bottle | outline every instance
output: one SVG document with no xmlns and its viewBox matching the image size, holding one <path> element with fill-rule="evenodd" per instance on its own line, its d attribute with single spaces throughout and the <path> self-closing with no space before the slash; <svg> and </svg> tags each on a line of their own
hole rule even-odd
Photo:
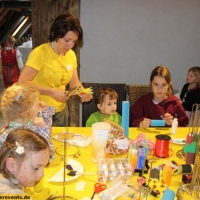
<svg viewBox="0 0 200 200">
<path fill-rule="evenodd" d="M 169 186 L 171 182 L 172 173 L 173 173 L 172 165 L 170 161 L 168 161 L 165 165 L 163 169 L 163 173 L 162 177 L 165 184 L 167 184 Z"/>
<path fill-rule="evenodd" d="M 175 134 L 178 126 L 177 114 L 176 116 L 176 113 L 172 123 L 171 132 L 173 134 Z"/>
<path fill-rule="evenodd" d="M 137 153 L 138 155 L 138 150 L 133 148 L 132 150 L 130 162 L 131 166 L 134 167 L 135 170 L 137 167 L 138 161 L 138 157 Z"/>
<path fill-rule="evenodd" d="M 131 161 L 132 153 L 133 145 L 130 145 L 128 153 L 128 160 L 131 165 Z"/>
<path fill-rule="evenodd" d="M 145 162 L 145 155 L 146 157 L 145 153 L 145 149 L 143 148 L 139 148 L 138 153 L 138 160 L 137 169 L 143 169 Z"/>
</svg>

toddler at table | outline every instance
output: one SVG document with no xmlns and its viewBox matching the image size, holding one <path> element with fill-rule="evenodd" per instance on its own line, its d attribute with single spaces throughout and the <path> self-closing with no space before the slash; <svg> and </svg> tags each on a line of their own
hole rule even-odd
<svg viewBox="0 0 200 200">
<path fill-rule="evenodd" d="M 99 111 L 92 113 L 86 122 L 86 127 L 91 127 L 93 123 L 99 122 L 103 122 L 105 118 L 109 121 L 114 122 L 120 125 L 121 125 L 121 116 L 116 112 L 117 108 L 117 105 L 118 95 L 113 89 L 109 88 L 100 88 L 95 94 L 95 103 Z"/>
<path fill-rule="evenodd" d="M 40 135 L 39 134 L 28 129 L 20 129 L 16 128 L 11 131 L 7 137 L 0 152 L 0 194 L 24 194 L 24 187 L 31 187 L 35 185 L 44 175 L 43 171 L 45 166 L 49 163 L 50 151 L 49 146 L 45 138 Z"/>
<path fill-rule="evenodd" d="M 51 161 L 53 160 L 54 154 L 54 147 L 51 141 L 52 117 L 56 110 L 52 107 L 48 106 L 44 103 L 39 101 L 39 91 L 32 86 L 28 84 L 23 84 L 15 83 L 4 91 L 1 96 L 0 103 L 0 108 L 1 112 L 6 124 L 3 130 L 1 130 L 0 139 L 0 148 L 2 148 L 4 142 L 9 133 L 12 129 L 19 128 L 26 128 L 36 132 L 43 136 L 47 141 L 50 147 L 51 151 Z"/>
<path fill-rule="evenodd" d="M 190 117 L 190 114 L 192 110 L 193 104 L 200 104 L 200 67 L 196 66 L 191 68 L 188 70 L 186 81 L 187 83 L 183 86 L 180 97 L 182 102 L 182 104 L 185 110 L 188 117 Z"/>
<path fill-rule="evenodd" d="M 165 126 L 171 126 L 173 119 L 177 114 L 178 122 L 179 126 L 185 127 L 188 123 L 188 118 L 185 113 L 185 111 L 178 98 L 173 95 L 173 90 L 170 71 L 164 66 L 157 66 L 152 72 L 150 78 L 150 84 L 152 92 L 145 95 L 139 98 L 131 108 L 130 111 L 130 126 L 135 127 L 147 128 L 151 126 L 151 120 L 154 119 L 161 120 L 161 119 L 165 120 Z"/>
</svg>

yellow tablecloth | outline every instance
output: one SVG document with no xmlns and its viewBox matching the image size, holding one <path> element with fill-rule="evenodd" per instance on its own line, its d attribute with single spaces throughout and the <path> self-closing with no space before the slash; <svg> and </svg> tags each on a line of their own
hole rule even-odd
<svg viewBox="0 0 200 200">
<path fill-rule="evenodd" d="M 83 166 L 86 172 L 95 172 L 95 176 L 83 176 L 83 175 L 76 179 L 71 181 L 66 182 L 66 194 L 80 200 L 84 197 L 91 197 L 94 191 L 94 185 L 97 181 L 96 164 L 91 161 L 91 145 L 89 145 L 85 148 L 80 148 L 80 153 L 81 155 L 77 158 L 71 158 L 80 162 Z M 30 194 L 33 200 L 43 199 L 47 199 L 51 194 L 62 194 L 63 190 L 63 183 L 58 183 L 50 182 L 46 179 L 53 177 L 63 166 L 63 161 L 61 156 L 55 154 L 55 159 L 45 170 L 45 175 L 43 179 L 43 184 L 44 188 L 42 192 L 36 193 L 31 189 L 27 189 L 28 194 Z M 185 138 L 190 128 L 178 128 L 176 134 L 172 135 L 170 132 L 172 128 L 150 128 L 146 129 L 136 128 L 129 128 L 129 138 L 134 139 L 141 133 L 145 133 L 148 138 L 154 141 L 157 134 L 166 134 L 173 138 Z M 67 131 L 75 133 L 85 134 L 83 135 L 91 136 L 92 132 L 92 128 L 78 127 L 68 127 Z M 180 159 L 176 157 L 176 152 L 181 149 L 182 149 L 182 145 L 178 144 L 174 144 L 170 143 L 170 148 L 172 149 L 173 153 L 171 160 L 175 160 L 179 164 L 185 164 L 184 160 Z M 181 175 L 173 175 L 171 184 L 169 188 L 177 192 L 178 187 L 182 186 Z M 52 133 L 52 140 L 56 148 L 64 144 L 53 138 L 53 137 L 61 132 L 66 130 L 66 128 L 60 127 L 53 127 L 52 129 L 53 135 Z M 76 191 L 75 188 L 78 181 L 87 182 L 83 191 Z M 157 166 L 163 163 L 165 159 L 159 158 L 154 157 L 153 162 L 153 166 Z M 160 197 L 156 198 L 151 196 L 149 199 L 161 199 L 162 195 L 161 193 Z M 145 175 L 148 180 L 149 175 Z M 138 177 L 138 174 L 133 175 Z"/>
</svg>

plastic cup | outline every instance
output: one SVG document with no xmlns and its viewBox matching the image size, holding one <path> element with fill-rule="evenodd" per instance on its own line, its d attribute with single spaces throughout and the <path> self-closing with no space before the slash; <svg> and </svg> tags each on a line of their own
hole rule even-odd
<svg viewBox="0 0 200 200">
<path fill-rule="evenodd" d="M 92 158 L 92 162 L 97 162 L 98 159 L 101 159 L 106 157 L 106 155 L 104 151 L 106 146 L 106 144 L 109 138 L 109 133 L 111 129 L 111 125 L 107 123 L 103 122 L 97 122 L 92 125 Z"/>
</svg>

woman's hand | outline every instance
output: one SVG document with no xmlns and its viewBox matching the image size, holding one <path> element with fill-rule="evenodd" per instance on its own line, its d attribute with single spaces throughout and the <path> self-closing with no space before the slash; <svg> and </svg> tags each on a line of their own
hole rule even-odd
<svg viewBox="0 0 200 200">
<path fill-rule="evenodd" d="M 61 102 L 65 102 L 69 98 L 66 92 L 62 90 L 54 88 L 50 89 L 52 90 L 51 93 L 51 97 L 55 99 L 57 101 Z"/>
<path fill-rule="evenodd" d="M 164 116 L 163 120 L 165 120 L 166 125 L 170 126 L 171 124 L 172 126 L 173 116 L 171 114 L 167 113 L 166 113 L 162 116 Z"/>
<path fill-rule="evenodd" d="M 87 102 L 89 101 L 94 97 L 90 94 L 81 94 L 79 95 L 81 98 L 82 102 Z"/>
<path fill-rule="evenodd" d="M 141 120 L 139 127 L 143 128 L 147 128 L 150 127 L 151 123 L 151 119 L 145 118 L 144 118 L 142 122 Z"/>
</svg>

